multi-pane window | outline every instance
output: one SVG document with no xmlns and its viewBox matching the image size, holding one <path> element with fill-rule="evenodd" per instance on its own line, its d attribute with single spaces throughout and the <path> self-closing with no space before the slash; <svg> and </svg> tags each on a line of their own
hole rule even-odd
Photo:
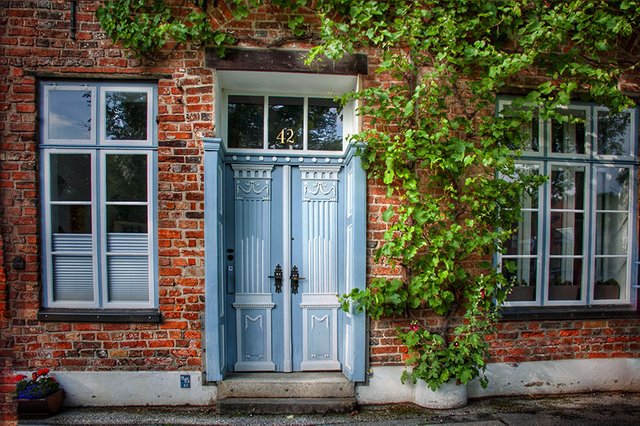
<svg viewBox="0 0 640 426">
<path fill-rule="evenodd" d="M 568 117 L 566 121 L 543 121 L 536 118 L 526 130 L 530 138 L 519 158 L 517 166 L 518 173 L 532 173 L 546 175 L 547 181 L 533 194 L 528 194 L 523 198 L 522 219 L 501 257 L 503 272 L 515 286 L 507 301 L 514 306 L 530 306 L 628 304 L 632 301 L 636 266 L 635 237 L 637 161 L 636 156 L 637 139 L 635 110 L 612 115 L 606 108 L 589 105 L 572 105 L 558 112 Z M 508 113 L 509 101 L 499 101 L 499 111 Z"/>
<path fill-rule="evenodd" d="M 154 179 L 155 149 L 154 131 L 155 125 L 154 97 L 156 88 L 149 84 L 43 82 L 41 86 L 41 110 L 42 125 L 41 140 L 44 277 L 44 302 L 47 307 L 82 308 L 147 308 L 155 306 L 156 293 L 155 282 L 153 217 L 155 213 Z"/>
<path fill-rule="evenodd" d="M 343 109 L 340 105 L 331 99 L 312 97 L 228 95 L 227 100 L 227 144 L 228 148 L 253 149 L 327 151 L 342 151 L 343 147 L 344 124 Z"/>
</svg>

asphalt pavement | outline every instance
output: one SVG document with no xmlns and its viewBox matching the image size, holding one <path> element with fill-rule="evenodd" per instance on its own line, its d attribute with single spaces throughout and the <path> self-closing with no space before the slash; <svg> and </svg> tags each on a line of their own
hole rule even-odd
<svg viewBox="0 0 640 426">
<path fill-rule="evenodd" d="M 594 393 L 588 394 L 537 397 L 506 397 L 471 400 L 466 407 L 452 410 L 428 410 L 409 404 L 369 405 L 347 414 L 313 415 L 252 415 L 242 414 L 221 416 L 217 414 L 214 407 L 145 407 L 67 408 L 57 415 L 44 419 L 19 421 L 19 425 L 233 425 L 343 425 L 358 424 L 406 426 L 415 425 L 445 425 L 460 424 L 472 426 L 534 425 L 538 426 L 553 425 L 631 425 L 640 426 L 640 393 Z"/>
</svg>

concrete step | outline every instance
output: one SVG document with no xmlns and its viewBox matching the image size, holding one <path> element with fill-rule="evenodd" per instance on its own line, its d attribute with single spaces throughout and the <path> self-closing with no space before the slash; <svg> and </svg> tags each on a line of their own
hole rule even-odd
<svg viewBox="0 0 640 426">
<path fill-rule="evenodd" d="M 355 394 L 354 384 L 346 379 L 341 373 L 323 373 L 235 373 L 231 374 L 218 384 L 217 394 L 218 399 L 231 398 L 272 398 L 288 398 L 303 399 L 326 398 L 353 398 Z"/>
<path fill-rule="evenodd" d="M 357 405 L 355 398 L 218 398 L 217 403 L 217 413 L 223 415 L 228 415 L 237 413 L 252 414 L 315 414 L 346 413 L 354 411 Z"/>
</svg>

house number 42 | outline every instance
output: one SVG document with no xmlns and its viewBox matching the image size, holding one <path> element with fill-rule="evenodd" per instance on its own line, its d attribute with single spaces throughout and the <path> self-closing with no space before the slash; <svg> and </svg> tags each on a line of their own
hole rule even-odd
<svg viewBox="0 0 640 426">
<path fill-rule="evenodd" d="M 294 138 L 294 130 L 291 128 L 283 128 L 280 132 L 276 138 L 281 145 L 287 144 L 292 145 L 295 143 Z"/>
</svg>

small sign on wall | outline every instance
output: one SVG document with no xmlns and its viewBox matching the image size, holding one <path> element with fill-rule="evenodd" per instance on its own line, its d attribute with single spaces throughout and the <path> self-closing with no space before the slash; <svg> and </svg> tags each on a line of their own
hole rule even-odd
<svg viewBox="0 0 640 426">
<path fill-rule="evenodd" d="M 180 387 L 183 388 L 190 388 L 191 386 L 191 379 L 190 375 L 180 375 Z"/>
</svg>

